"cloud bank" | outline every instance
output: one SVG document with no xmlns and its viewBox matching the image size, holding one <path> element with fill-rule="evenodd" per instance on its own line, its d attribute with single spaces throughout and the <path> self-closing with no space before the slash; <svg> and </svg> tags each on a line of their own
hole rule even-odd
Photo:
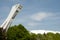
<svg viewBox="0 0 60 40">
<path fill-rule="evenodd" d="M 48 18 L 46 17 L 53 15 L 51 13 L 39 12 L 40 13 L 33 14 L 31 17 L 31 19 L 38 21 L 40 21 L 46 18 Z"/>
<path fill-rule="evenodd" d="M 50 32 L 55 33 L 60 33 L 59 31 L 55 31 L 45 30 L 32 30 L 29 32 L 37 34 L 40 33 L 42 34 Z"/>
</svg>

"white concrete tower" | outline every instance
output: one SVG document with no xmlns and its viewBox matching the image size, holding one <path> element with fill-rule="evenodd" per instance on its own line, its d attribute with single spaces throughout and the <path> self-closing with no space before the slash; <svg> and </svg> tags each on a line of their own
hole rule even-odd
<svg viewBox="0 0 60 40">
<path fill-rule="evenodd" d="M 17 4 L 13 6 L 7 18 L 0 27 L 0 28 L 4 28 L 2 29 L 7 31 L 12 22 L 20 10 L 21 10 L 22 6 L 19 4 Z"/>
</svg>

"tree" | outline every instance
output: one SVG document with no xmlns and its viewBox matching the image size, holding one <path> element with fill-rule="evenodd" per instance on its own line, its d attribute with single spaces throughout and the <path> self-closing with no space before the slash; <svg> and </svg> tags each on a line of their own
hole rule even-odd
<svg viewBox="0 0 60 40">
<path fill-rule="evenodd" d="M 7 32 L 7 40 L 60 40 L 60 34 L 58 33 L 55 34 L 50 32 L 49 33 L 39 34 L 30 33 L 23 25 L 19 24 L 20 25 L 15 25 L 9 28 Z M 1 35 L 1 34 L 0 33 L 0 35 Z"/>
<path fill-rule="evenodd" d="M 7 34 L 7 39 L 10 40 L 26 40 L 27 36 L 28 38 L 30 34 L 29 33 L 24 27 L 23 25 L 19 24 L 20 25 L 16 25 L 9 28 Z"/>
</svg>

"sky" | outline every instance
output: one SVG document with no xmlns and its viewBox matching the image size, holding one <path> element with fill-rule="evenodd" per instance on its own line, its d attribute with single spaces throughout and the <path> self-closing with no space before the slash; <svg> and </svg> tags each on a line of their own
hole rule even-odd
<svg viewBox="0 0 60 40">
<path fill-rule="evenodd" d="M 28 30 L 47 30 L 60 31 L 60 0 L 0 0 L 0 26 L 2 24 L 7 17 L 10 11 L 12 6 L 19 3 L 20 4 L 23 6 L 22 10 L 21 10 L 14 20 L 12 24 L 12 25 L 16 25 L 21 24 Z"/>
</svg>

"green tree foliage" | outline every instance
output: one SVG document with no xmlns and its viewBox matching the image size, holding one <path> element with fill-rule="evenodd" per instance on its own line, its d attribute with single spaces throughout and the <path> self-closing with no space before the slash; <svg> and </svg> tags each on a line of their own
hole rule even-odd
<svg viewBox="0 0 60 40">
<path fill-rule="evenodd" d="M 38 36 L 40 39 L 41 40 L 60 40 L 60 34 L 58 33 L 55 34 L 50 32 L 46 34 L 45 33 L 43 34 L 38 34 Z"/>
<path fill-rule="evenodd" d="M 20 24 L 18 25 L 17 25 L 10 27 L 7 33 L 7 39 L 10 40 L 24 40 L 29 37 L 30 34 L 29 33 L 24 27 L 24 26 Z"/>
<path fill-rule="evenodd" d="M 7 32 L 7 40 L 60 40 L 60 34 L 58 33 L 55 34 L 50 32 L 49 33 L 39 34 L 30 33 L 27 29 L 25 29 L 23 25 L 19 24 L 20 25 L 16 25 L 9 28 Z"/>
<path fill-rule="evenodd" d="M 37 35 L 33 33 L 31 33 L 30 40 L 37 40 Z"/>
</svg>

